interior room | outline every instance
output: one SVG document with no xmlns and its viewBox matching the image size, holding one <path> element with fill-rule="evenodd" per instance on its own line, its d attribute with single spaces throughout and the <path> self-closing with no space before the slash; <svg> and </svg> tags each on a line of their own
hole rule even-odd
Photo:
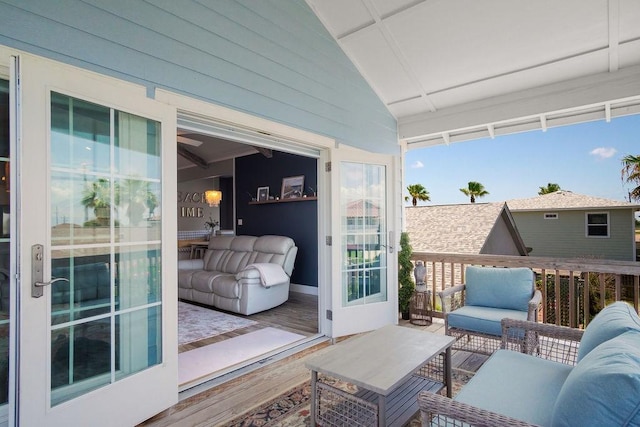
<svg viewBox="0 0 640 427">
<path fill-rule="evenodd" d="M 283 303 L 275 302 L 272 308 L 259 307 L 249 314 L 244 314 L 214 297 L 191 298 L 179 288 L 178 326 L 180 390 L 184 390 L 312 340 L 318 333 L 318 268 L 317 159 L 264 147 L 231 141 L 202 133 L 179 129 L 177 139 L 178 165 L 177 201 L 179 277 L 182 270 L 203 263 L 211 239 L 231 239 L 235 236 L 282 236 L 292 239 L 297 251 L 294 255 L 288 292 Z M 207 191 L 220 191 L 221 200 L 207 200 Z M 256 300 L 270 297 L 255 295 Z"/>
</svg>

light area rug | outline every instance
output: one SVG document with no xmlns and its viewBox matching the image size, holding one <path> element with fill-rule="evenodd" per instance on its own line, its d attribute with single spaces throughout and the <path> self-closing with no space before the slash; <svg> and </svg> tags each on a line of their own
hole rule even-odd
<svg viewBox="0 0 640 427">
<path fill-rule="evenodd" d="M 257 322 L 195 305 L 179 301 L 178 304 L 178 339 L 179 345 L 182 345 L 253 325 Z"/>
<path fill-rule="evenodd" d="M 256 358 L 277 349 L 305 338 L 305 336 L 271 327 L 268 327 L 235 337 L 203 347 L 178 354 L 179 378 L 179 385 L 185 385 L 206 377 L 213 373 Z"/>
</svg>

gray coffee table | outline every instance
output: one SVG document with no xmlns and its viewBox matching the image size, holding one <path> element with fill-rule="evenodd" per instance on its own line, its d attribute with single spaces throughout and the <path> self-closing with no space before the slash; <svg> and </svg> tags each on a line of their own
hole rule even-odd
<svg viewBox="0 0 640 427">
<path fill-rule="evenodd" d="M 379 426 L 401 426 L 418 412 L 417 394 L 424 389 L 436 393 L 446 386 L 447 394 L 451 398 L 451 347 L 456 338 L 405 327 L 390 325 L 374 331 L 351 338 L 333 346 L 321 354 L 309 359 L 306 363 L 312 374 L 311 419 L 312 427 L 319 421 L 323 425 L 371 425 L 376 418 Z M 417 373 L 419 369 L 428 364 L 432 365 L 441 353 L 444 357 L 440 381 Z M 359 392 L 351 394 L 318 380 L 318 373 L 356 385 Z"/>
</svg>

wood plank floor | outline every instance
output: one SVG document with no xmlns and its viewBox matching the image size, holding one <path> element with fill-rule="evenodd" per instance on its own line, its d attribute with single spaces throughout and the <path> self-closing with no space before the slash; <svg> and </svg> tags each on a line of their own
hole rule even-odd
<svg viewBox="0 0 640 427">
<path fill-rule="evenodd" d="M 179 352 L 191 350 L 245 334 L 254 331 L 268 327 L 273 327 L 302 335 L 306 337 L 312 336 L 318 333 L 318 309 L 317 296 L 295 292 L 291 292 L 288 301 L 278 307 L 248 316 L 241 315 L 236 313 L 228 313 L 236 316 L 252 320 L 259 323 L 250 326 L 179 346 Z"/>
<path fill-rule="evenodd" d="M 146 426 L 216 426 L 232 420 L 241 414 L 256 408 L 277 396 L 293 388 L 310 380 L 310 371 L 304 366 L 306 358 L 323 351 L 329 347 L 329 341 L 327 340 L 291 356 L 268 364 L 256 370 L 182 400 L 178 404 L 140 424 Z M 487 357 L 458 351 L 452 355 L 453 368 L 475 372 Z M 427 326 L 417 326 L 401 320 L 400 325 L 429 331 L 440 334 L 444 333 L 444 325 L 441 319 L 434 319 L 434 323 Z M 264 315 L 261 321 L 277 324 L 277 315 L 272 313 Z M 286 316 L 290 325 L 302 326 L 292 319 L 297 309 L 287 308 L 292 311 Z"/>
</svg>

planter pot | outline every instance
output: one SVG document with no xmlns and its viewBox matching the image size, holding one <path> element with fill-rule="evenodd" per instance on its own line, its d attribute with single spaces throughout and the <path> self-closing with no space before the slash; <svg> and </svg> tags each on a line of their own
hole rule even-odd
<svg viewBox="0 0 640 427">
<path fill-rule="evenodd" d="M 410 313 L 408 309 L 407 311 L 403 311 L 401 314 L 403 320 L 409 320 L 410 318 Z"/>
</svg>

